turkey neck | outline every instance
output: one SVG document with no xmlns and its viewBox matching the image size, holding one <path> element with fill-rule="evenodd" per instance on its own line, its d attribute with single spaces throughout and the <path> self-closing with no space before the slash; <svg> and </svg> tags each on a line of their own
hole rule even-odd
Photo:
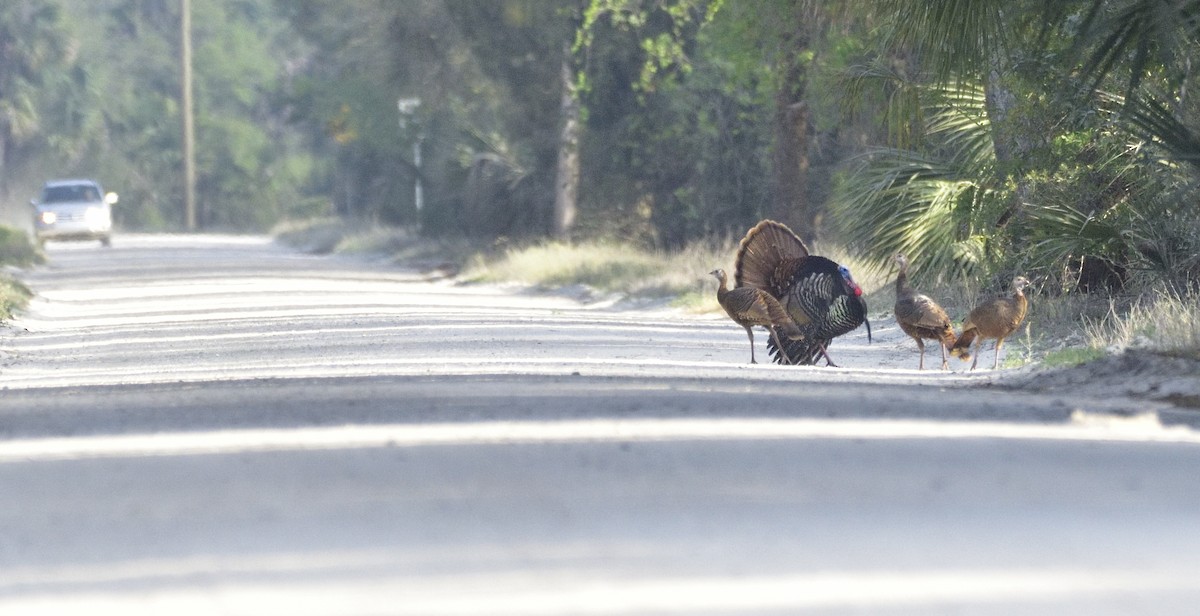
<svg viewBox="0 0 1200 616">
<path fill-rule="evenodd" d="M 1021 288 L 1015 288 L 1013 294 L 1013 299 L 1016 306 L 1017 312 L 1020 316 L 1022 320 L 1027 312 L 1028 301 Z"/>
<path fill-rule="evenodd" d="M 896 291 L 897 297 L 908 293 L 909 289 L 907 279 L 907 265 L 899 265 L 899 270 L 896 281 Z"/>
<path fill-rule="evenodd" d="M 727 277 L 724 275 L 718 277 L 719 285 L 717 289 L 717 295 L 718 303 L 723 303 L 729 291 L 727 288 Z"/>
</svg>

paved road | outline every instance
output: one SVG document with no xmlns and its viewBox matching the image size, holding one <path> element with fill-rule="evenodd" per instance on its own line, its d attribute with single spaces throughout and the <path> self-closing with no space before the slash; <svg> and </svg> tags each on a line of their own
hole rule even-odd
<svg viewBox="0 0 1200 616">
<path fill-rule="evenodd" d="M 1153 410 L 1119 400 L 1092 401 L 999 392 L 981 375 L 918 373 L 889 364 L 886 322 L 882 344 L 867 346 L 860 335 L 837 341 L 844 370 L 747 365 L 744 332 L 723 320 L 453 284 L 381 264 L 297 255 L 258 238 L 130 236 L 106 251 L 89 245 L 50 245 L 50 264 L 22 275 L 40 297 L 0 341 L 0 614 L 1192 614 L 1200 598 L 1200 434 L 1179 425 L 1162 426 Z"/>
</svg>

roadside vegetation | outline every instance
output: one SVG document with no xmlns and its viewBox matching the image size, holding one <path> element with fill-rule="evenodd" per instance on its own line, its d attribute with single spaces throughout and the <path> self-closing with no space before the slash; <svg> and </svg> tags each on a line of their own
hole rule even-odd
<svg viewBox="0 0 1200 616">
<path fill-rule="evenodd" d="M 282 224 L 273 231 L 279 241 L 301 250 L 316 254 L 354 254 L 392 261 L 420 269 L 451 273 L 462 283 L 514 284 L 551 292 L 567 287 L 592 296 L 618 296 L 629 299 L 666 302 L 688 310 L 701 312 L 719 309 L 708 273 L 717 267 L 731 269 L 737 239 L 729 239 L 713 242 L 695 242 L 679 250 L 666 250 L 641 247 L 613 240 L 596 240 L 575 242 L 514 240 L 497 240 L 485 245 L 465 240 L 431 239 L 400 229 L 350 227 L 332 218 Z"/>
<path fill-rule="evenodd" d="M 42 262 L 44 258 L 42 254 L 23 231 L 0 224 L 0 267 L 14 266 L 19 267 L 26 267 Z M 9 272 L 0 270 L 0 323 L 11 318 L 14 312 L 24 306 L 31 296 L 29 289 L 11 276 Z"/>
<path fill-rule="evenodd" d="M 600 294 L 614 295 L 628 298 L 669 301 L 673 305 L 693 311 L 710 311 L 718 308 L 713 290 L 714 278 L 708 274 L 716 268 L 731 270 L 731 257 L 737 244 L 719 245 L 697 242 L 674 251 L 654 250 L 608 241 L 569 243 L 551 241 L 520 247 L 507 248 L 493 255 L 475 254 L 463 274 L 464 280 L 495 283 L 516 282 L 542 288 L 583 287 L 596 290 Z"/>
<path fill-rule="evenodd" d="M 1200 304 L 1194 296 L 1186 297 L 1171 291 L 1162 290 L 1139 298 L 1126 307 L 1120 307 L 1114 300 L 1108 313 L 1102 317 L 1085 321 L 1084 331 L 1090 348 L 1119 352 L 1128 349 L 1144 349 L 1174 356 L 1200 359 Z"/>
<path fill-rule="evenodd" d="M 32 295 L 28 288 L 7 274 L 0 274 L 0 323 L 6 322 L 13 317 L 14 313 L 24 307 Z"/>
<path fill-rule="evenodd" d="M 629 300 L 632 304 L 657 303 L 700 314 L 720 312 L 715 296 L 715 279 L 708 273 L 719 267 L 731 271 L 738 238 L 727 238 L 719 242 L 696 242 L 674 251 L 648 249 L 613 241 L 572 243 L 549 241 L 506 246 L 502 243 L 482 248 L 468 243 L 436 242 L 399 229 L 349 229 L 332 218 L 289 224 L 276 228 L 277 239 L 307 252 L 368 255 L 423 269 L 436 269 L 452 275 L 461 283 L 518 285 L 550 293 L 568 289 L 580 295 Z M 1050 368 L 1074 366 L 1133 348 L 1175 356 L 1200 359 L 1200 306 L 1192 297 L 1161 290 L 1122 300 L 1076 293 L 1049 293 L 1043 288 L 1031 289 L 1030 311 L 1026 324 L 1008 342 L 1007 368 L 1036 363 Z M 873 318 L 887 318 L 895 299 L 895 272 L 854 257 L 843 247 L 832 246 L 814 250 L 849 266 L 863 290 Z M 917 279 L 921 291 L 936 298 L 958 323 L 980 297 L 990 292 L 976 285 L 936 283 L 928 285 Z"/>
</svg>

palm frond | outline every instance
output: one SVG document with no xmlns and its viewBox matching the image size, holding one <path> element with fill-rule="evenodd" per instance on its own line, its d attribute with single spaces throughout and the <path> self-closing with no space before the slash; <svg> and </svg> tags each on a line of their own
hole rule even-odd
<svg viewBox="0 0 1200 616">
<path fill-rule="evenodd" d="M 949 152 L 949 157 L 973 175 L 983 176 L 995 161 L 992 133 L 985 106 L 985 95 L 982 85 L 963 82 L 936 89 L 937 96 L 932 98 L 932 108 L 927 112 L 929 119 L 926 130 L 932 139 L 937 139 Z"/>
<path fill-rule="evenodd" d="M 836 188 L 831 209 L 845 231 L 845 237 L 879 268 L 889 267 L 893 253 L 903 250 L 914 264 L 936 277 L 951 277 L 974 270 L 986 261 L 988 245 L 987 237 L 977 230 L 986 228 L 985 217 L 1002 200 L 988 184 L 996 165 L 982 87 L 969 81 L 957 80 L 922 89 L 926 139 L 917 149 L 880 148 L 863 155 Z"/>
<path fill-rule="evenodd" d="M 882 122 L 887 128 L 889 142 L 895 147 L 914 148 L 921 138 L 920 130 L 924 123 L 923 111 L 921 103 L 921 85 L 914 82 L 882 59 L 877 58 L 869 62 L 849 67 L 840 80 L 846 93 L 843 99 L 846 103 L 843 107 L 847 115 L 858 114 L 870 102 L 878 102 L 883 110 Z"/>
<path fill-rule="evenodd" d="M 910 0 L 882 0 L 882 13 L 894 16 L 888 36 L 890 47 L 915 49 L 934 72 L 937 81 L 946 81 L 957 75 L 979 74 L 994 55 L 1005 46 L 1005 39 L 1003 11 L 1010 4 L 1005 0 L 942 0 L 935 2 L 914 2 Z"/>
<path fill-rule="evenodd" d="M 1200 172 L 1200 136 L 1177 118 L 1166 104 L 1152 97 L 1143 96 L 1132 99 L 1126 103 L 1124 118 L 1132 133 L 1140 138 L 1158 145 L 1168 152 L 1173 160 L 1190 164 Z"/>
<path fill-rule="evenodd" d="M 979 239 L 972 237 L 975 215 L 981 208 L 981 201 L 990 197 L 990 192 L 973 181 L 964 179 L 954 167 L 906 150 L 883 149 L 875 151 L 859 163 L 841 182 L 832 206 L 834 216 L 840 221 L 849 242 L 863 251 L 867 260 L 880 268 L 887 267 L 893 254 L 898 251 L 906 252 L 915 263 L 939 276 L 963 272 L 979 265 Z"/>
<path fill-rule="evenodd" d="M 1200 0 L 1186 0 L 1170 2 L 1159 0 L 1130 0 L 1116 3 L 1104 0 L 1093 0 L 1081 21 L 1073 50 L 1075 54 L 1086 57 L 1082 70 L 1083 79 L 1090 84 L 1093 90 L 1098 89 L 1103 81 L 1119 67 L 1128 68 L 1129 76 L 1125 86 L 1126 95 L 1134 93 L 1140 85 L 1142 77 L 1152 61 L 1165 65 L 1170 63 L 1170 57 L 1179 50 L 1193 47 L 1200 32 Z M 1069 14 L 1060 12 L 1060 16 L 1067 19 Z"/>
<path fill-rule="evenodd" d="M 1051 253 L 1057 258 L 1081 254 L 1110 255 L 1118 248 L 1124 249 L 1124 239 L 1122 235 L 1122 226 L 1113 220 L 1086 213 L 1068 205 L 1059 204 L 1042 206 L 1031 210 L 1030 215 L 1035 232 L 1041 238 L 1033 243 L 1034 248 Z"/>
</svg>

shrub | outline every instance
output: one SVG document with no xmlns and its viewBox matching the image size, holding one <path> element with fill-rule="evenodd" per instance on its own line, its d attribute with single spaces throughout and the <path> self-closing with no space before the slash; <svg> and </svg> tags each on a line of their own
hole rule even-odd
<svg viewBox="0 0 1200 616">
<path fill-rule="evenodd" d="M 14 265 L 23 267 L 43 262 L 45 257 L 31 241 L 28 235 L 22 231 L 12 227 L 0 225 L 0 265 Z"/>
</svg>

